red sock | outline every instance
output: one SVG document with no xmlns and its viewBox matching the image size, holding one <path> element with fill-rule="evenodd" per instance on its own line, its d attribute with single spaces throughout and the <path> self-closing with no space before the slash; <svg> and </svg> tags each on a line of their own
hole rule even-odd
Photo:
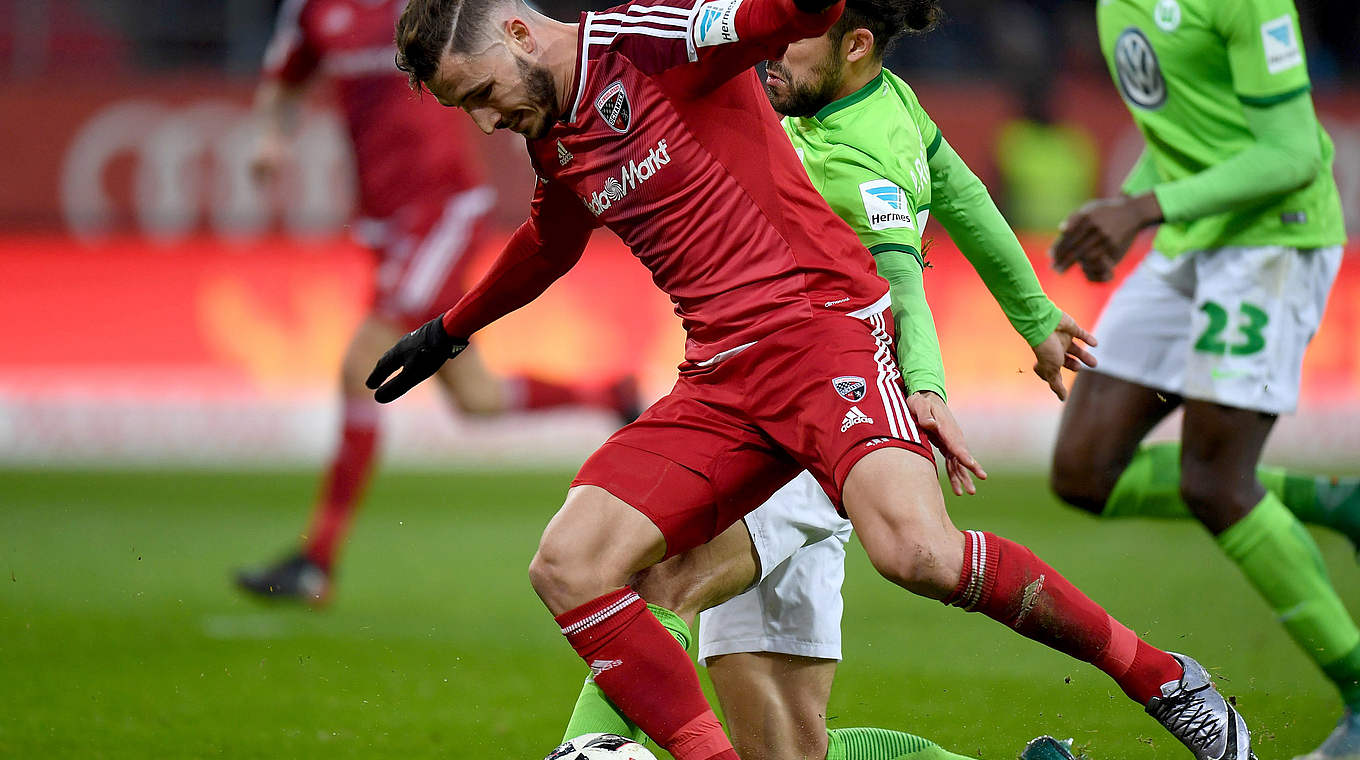
<svg viewBox="0 0 1360 760">
<path fill-rule="evenodd" d="M 691 661 L 668 631 L 648 612 L 644 601 L 628 587 L 608 593 L 555 618 L 571 645 L 590 666 L 595 682 L 621 712 L 678 760 L 739 760 L 704 696 Z"/>
<path fill-rule="evenodd" d="M 1160 685 L 1180 677 L 1184 670 L 1172 656 L 1146 643 L 1024 546 L 982 531 L 966 531 L 964 566 L 958 586 L 946 602 L 991 617 L 1027 637 L 1083 661 L 1091 663 L 1112 677 L 1129 697 L 1144 705 L 1154 696 L 1161 696 Z"/>
<path fill-rule="evenodd" d="M 530 376 L 523 376 L 511 379 L 515 389 L 511 394 L 511 407 L 520 410 L 535 410 L 566 406 L 600 407 L 612 408 L 612 400 L 606 391 L 579 386 L 555 383 Z"/>
<path fill-rule="evenodd" d="M 344 539 L 355 508 L 370 477 L 378 435 L 376 404 L 369 399 L 348 401 L 344 407 L 340 442 L 323 485 L 321 497 L 313 513 L 306 537 L 306 556 L 329 572 L 338 546 Z"/>
</svg>

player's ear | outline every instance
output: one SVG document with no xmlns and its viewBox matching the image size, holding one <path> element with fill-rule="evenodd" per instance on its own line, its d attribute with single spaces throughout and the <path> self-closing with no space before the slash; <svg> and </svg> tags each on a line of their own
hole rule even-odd
<svg viewBox="0 0 1360 760">
<path fill-rule="evenodd" d="M 505 22 L 504 29 L 511 43 L 526 53 L 533 53 L 536 49 L 536 41 L 528 24 L 525 20 L 519 17 L 512 17 Z"/>
<path fill-rule="evenodd" d="M 874 35 L 869 29 L 861 27 L 854 29 L 843 38 L 842 48 L 842 55 L 847 62 L 853 63 L 873 55 L 874 45 Z"/>
</svg>

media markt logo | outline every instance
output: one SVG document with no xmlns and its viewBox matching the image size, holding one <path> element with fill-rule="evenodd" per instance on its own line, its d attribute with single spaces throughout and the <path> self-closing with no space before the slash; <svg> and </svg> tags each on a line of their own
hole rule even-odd
<svg viewBox="0 0 1360 760">
<path fill-rule="evenodd" d="M 671 161 L 667 149 L 667 140 L 661 139 L 655 148 L 650 149 L 648 156 L 641 161 L 633 160 L 620 168 L 618 177 L 609 177 L 605 182 L 603 190 L 592 193 L 591 198 L 585 200 L 585 204 L 592 213 L 598 217 L 659 171 Z"/>
<path fill-rule="evenodd" d="M 914 228 L 915 224 L 907 207 L 905 194 L 899 186 L 886 179 L 877 179 L 859 185 L 869 225 L 872 230 L 880 230 L 892 228 Z"/>
</svg>

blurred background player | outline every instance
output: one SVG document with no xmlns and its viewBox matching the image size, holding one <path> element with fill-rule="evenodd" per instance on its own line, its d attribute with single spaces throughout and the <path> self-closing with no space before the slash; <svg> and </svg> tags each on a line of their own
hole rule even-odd
<svg viewBox="0 0 1360 760">
<path fill-rule="evenodd" d="M 1290 635 L 1340 690 L 1345 711 L 1335 732 L 1306 760 L 1360 759 L 1360 634 L 1330 582 L 1317 546 L 1300 521 L 1332 527 L 1356 540 L 1360 503 L 1355 479 L 1342 482 L 1256 468 L 1265 442 L 1279 414 L 1292 412 L 1297 404 L 1304 351 L 1320 322 L 1346 241 L 1341 206 L 1332 172 L 1333 144 L 1315 115 L 1301 34 L 1293 0 L 1103 0 L 1096 6 L 1101 48 L 1125 103 L 1146 139 L 1146 150 L 1124 185 L 1124 195 L 1090 202 L 1067 220 L 1052 253 L 1060 272 L 1076 263 L 1090 281 L 1106 281 L 1140 229 L 1161 224 L 1152 251 L 1111 299 L 1098 324 L 1100 369 L 1078 378 L 1063 415 L 1053 459 L 1052 484 L 1059 496 L 1073 505 L 1107 516 L 1194 515 L 1280 618 Z M 1179 405 L 1185 410 L 1180 443 L 1138 447 L 1151 428 Z"/>
<path fill-rule="evenodd" d="M 378 261 L 371 309 L 353 334 L 341 367 L 342 414 L 339 440 L 324 476 L 318 500 L 298 551 L 271 566 L 237 573 L 238 587 L 259 596 L 321 602 L 328 594 L 337 553 L 371 474 L 379 437 L 378 410 L 362 381 L 382 351 L 403 333 L 423 323 L 460 296 L 471 256 L 485 233 L 485 220 L 496 196 L 483 182 L 474 151 L 467 146 L 468 122 L 442 111 L 432 100 L 415 97 L 394 65 L 393 28 L 405 0 L 288 0 L 281 7 L 255 98 L 260 134 L 252 169 L 259 181 L 270 181 L 290 155 L 291 138 L 308 85 L 323 76 L 331 81 L 352 141 L 358 178 L 357 238 L 375 252 Z M 598 407 L 630 419 L 638 402 L 631 378 L 603 388 L 559 384 L 528 376 L 501 378 L 490 373 L 478 355 L 472 354 L 440 371 L 440 387 L 456 407 L 467 414 L 488 415 L 572 405 Z"/>
<path fill-rule="evenodd" d="M 1073 340 L 1091 338 L 1045 295 L 1020 244 L 981 183 L 952 148 L 903 80 L 883 68 L 882 59 L 902 33 L 931 29 L 941 14 L 935 0 L 848 0 L 842 16 L 825 35 L 792 43 L 782 57 L 767 64 L 766 92 L 815 187 L 875 257 L 878 272 L 889 281 L 897 333 L 897 358 L 917 421 L 950 438 L 940 448 L 968 457 L 945 401 L 943 361 L 925 292 L 922 230 L 930 209 L 972 264 L 1016 330 L 1036 354 L 1035 371 L 1061 400 L 1066 396 L 1060 369 L 1090 358 Z M 715 540 L 647 571 L 634 586 L 657 617 L 686 649 L 692 638 L 689 626 L 700 612 L 699 659 L 707 665 L 735 747 L 744 760 L 887 760 L 894 757 L 926 760 L 962 757 L 918 736 L 879 728 L 826 728 L 825 715 L 841 649 L 842 582 L 851 522 L 839 516 L 816 480 L 805 472 Z M 644 735 L 612 707 L 588 677 L 565 733 L 565 739 L 591 732 L 628 733 L 640 742 Z M 956 494 L 974 491 L 965 470 L 949 472 Z"/>
</svg>

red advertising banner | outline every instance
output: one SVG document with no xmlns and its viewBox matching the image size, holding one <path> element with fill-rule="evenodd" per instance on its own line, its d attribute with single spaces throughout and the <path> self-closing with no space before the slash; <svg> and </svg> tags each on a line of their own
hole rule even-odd
<svg viewBox="0 0 1360 760">
<path fill-rule="evenodd" d="M 0 272 L 4 272 L 0 341 L 0 459 L 137 455 L 173 457 L 188 452 L 210 458 L 316 451 L 328 436 L 339 360 L 351 330 L 365 312 L 371 265 L 366 251 L 339 239 L 298 243 L 281 238 L 242 243 L 202 237 L 171 245 L 124 239 L 82 244 L 58 236 L 0 238 Z M 621 243 L 601 232 L 578 267 L 537 301 L 475 337 L 492 368 L 602 384 L 624 374 L 637 374 L 652 397 L 669 389 L 684 340 L 669 303 Z M 976 437 L 1009 455 L 1048 440 L 1060 406 L 1029 370 L 1034 360 L 960 254 L 944 241 L 931 248 L 927 287 L 945 357 L 952 404 Z M 1355 416 L 1360 415 L 1360 270 L 1352 248 L 1334 289 L 1325 318 L 1306 360 L 1301 415 L 1312 428 L 1297 443 L 1353 452 L 1360 450 Z M 1089 327 L 1114 285 L 1089 285 L 1075 273 L 1060 277 L 1045 265 L 1045 239 L 1027 241 L 1043 284 L 1054 300 Z M 414 427 L 444 425 L 444 416 L 425 414 L 435 402 L 429 393 L 393 406 L 422 412 Z M 607 421 L 594 420 L 589 435 L 607 434 Z M 517 443 L 537 446 L 528 434 Z M 478 253 L 484 264 L 493 250 Z"/>
</svg>

